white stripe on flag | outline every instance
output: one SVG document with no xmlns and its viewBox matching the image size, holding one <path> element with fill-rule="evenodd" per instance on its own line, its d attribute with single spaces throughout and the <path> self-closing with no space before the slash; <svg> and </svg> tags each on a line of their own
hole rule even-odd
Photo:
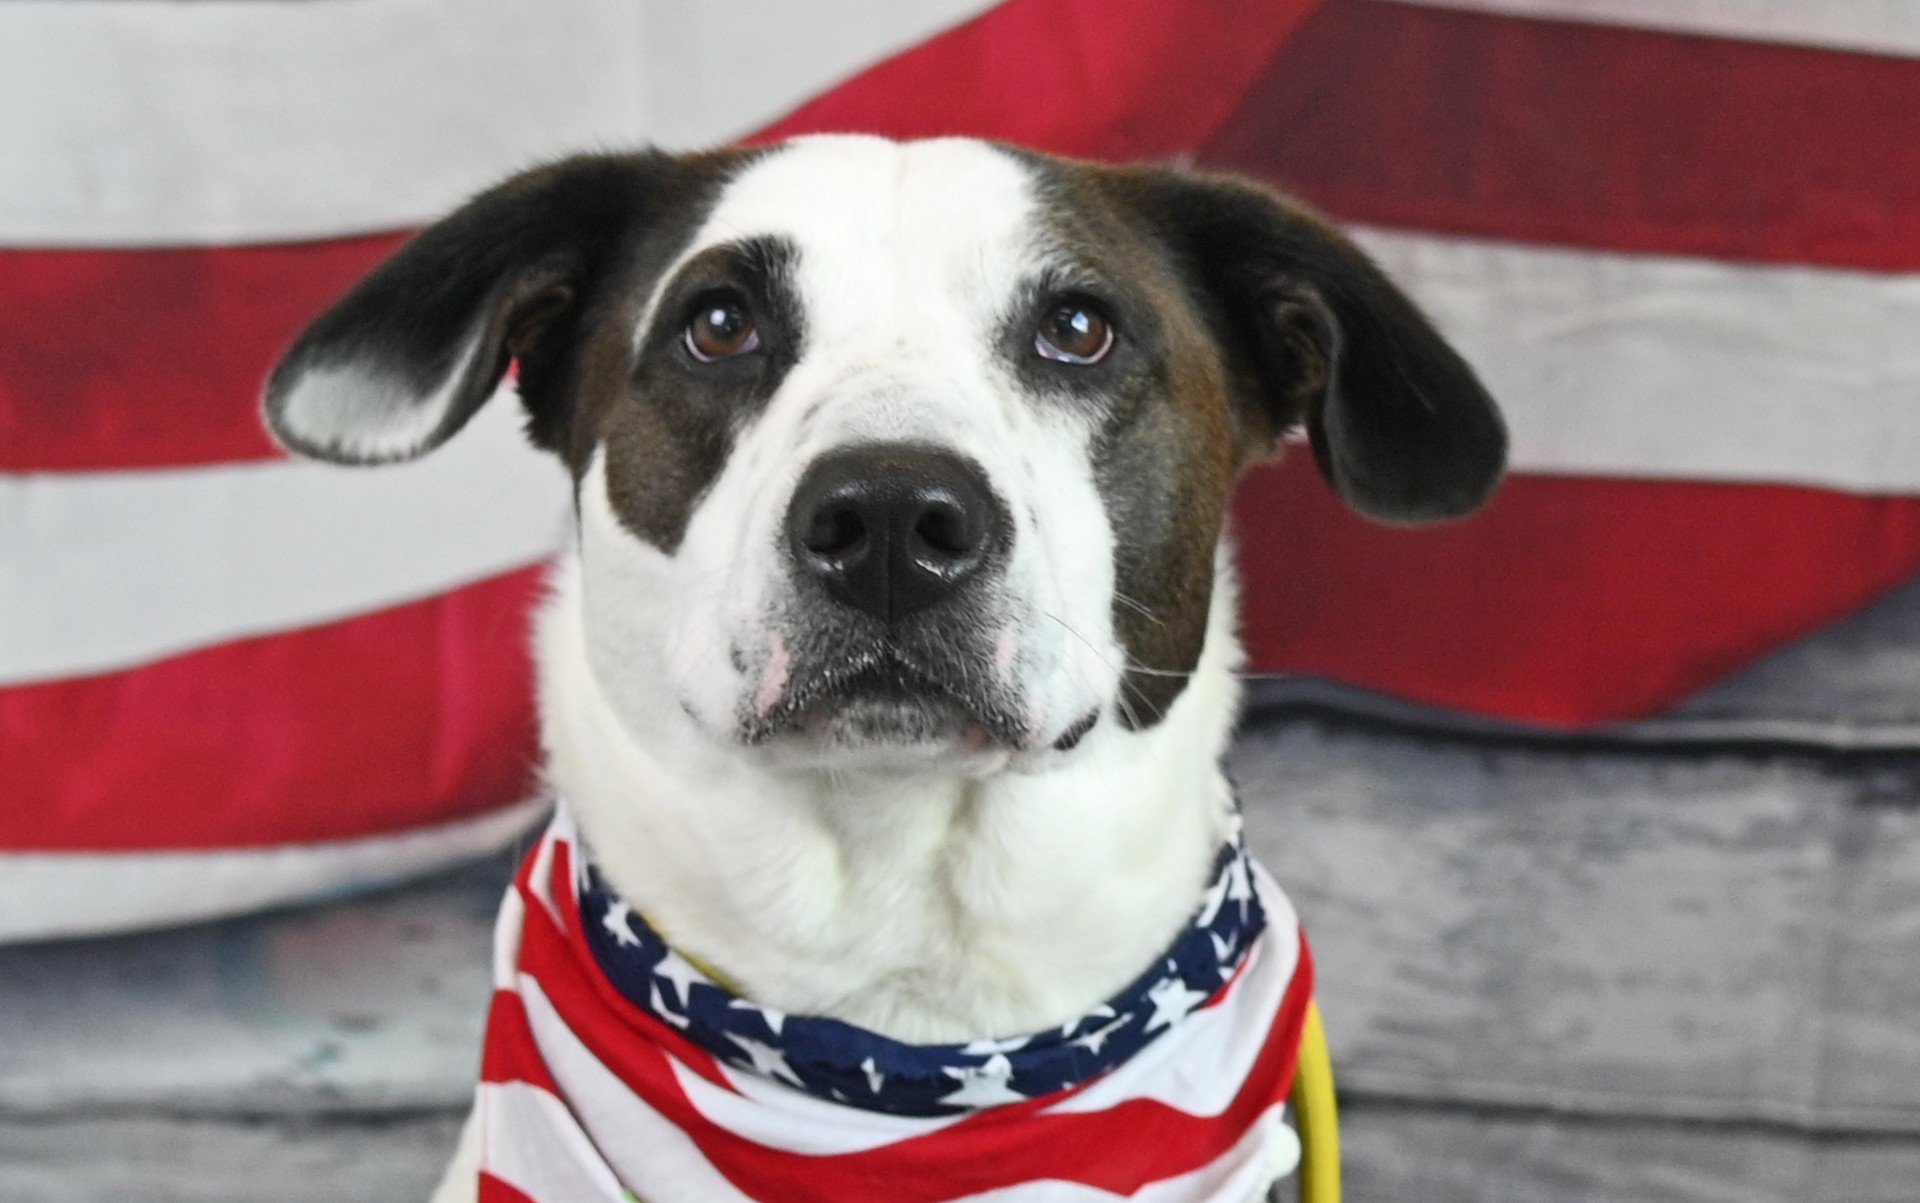
<svg viewBox="0 0 1920 1203">
<path fill-rule="evenodd" d="M 534 978 L 522 974 L 519 987 L 531 1031 L 544 1062 L 567 1095 L 567 1102 L 623 1182 L 638 1184 L 651 1200 L 698 1200 L 702 1203 L 754 1203 L 720 1174 L 684 1131 L 653 1109 L 600 1061 L 573 1033 Z M 521 1187 L 539 1201 L 566 1199 L 564 1193 L 534 1191 Z"/>
<path fill-rule="evenodd" d="M 1801 484 L 1866 493 L 1920 493 L 1920 297 L 1920 277 L 1799 267 L 1736 265 L 1708 260 L 1545 248 L 1372 229 L 1355 237 L 1420 302 L 1486 381 L 1511 425 L 1515 470 L 1541 473 Z"/>
<path fill-rule="evenodd" d="M 537 799 L 472 818 L 391 834 L 347 840 L 251 848 L 169 852 L 0 852 L 0 943 L 83 936 L 156 928 L 241 913 L 318 896 L 380 887 L 499 850 L 516 840 L 551 809 L 550 800 Z"/>
<path fill-rule="evenodd" d="M 494 990 L 513 990 L 517 983 L 518 975 L 515 960 L 525 930 L 526 910 L 524 897 L 517 885 L 509 885 L 504 894 L 500 909 L 496 917 L 493 933 L 492 975 Z"/>
<path fill-rule="evenodd" d="M 0 684 L 102 672 L 241 637 L 330 621 L 428 596 L 539 560 L 560 545 L 570 504 L 567 475 L 555 460 L 526 443 L 518 401 L 500 395 L 441 451 L 410 464 L 364 469 L 285 460 L 178 470 L 0 475 Z"/>
<path fill-rule="evenodd" d="M 1690 34 L 1796 44 L 1901 56 L 1920 56 L 1920 6 L 1909 0 L 1396 0 L 1400 3 L 1564 21 L 1619 25 Z"/>
<path fill-rule="evenodd" d="M 965 1118 L 964 1114 L 940 1117 L 909 1117 L 858 1109 L 820 1098 L 760 1075 L 720 1065 L 721 1073 L 735 1089 L 729 1092 L 677 1061 L 673 1065 L 676 1079 L 696 1109 L 715 1123 L 762 1146 L 802 1155 L 839 1155 L 868 1151 L 949 1127 Z"/>
<path fill-rule="evenodd" d="M 0 5 L 0 244 L 85 245 L 252 242 L 329 236 L 418 226 L 508 172 L 572 151 L 653 143 L 684 148 L 741 136 L 868 64 L 989 7 L 987 0 L 846 0 L 825 6 L 737 0 L 720 13 L 663 0 L 377 0 L 230 0 L 201 4 L 132 4 L 114 0 Z"/>
<path fill-rule="evenodd" d="M 623 1203 L 629 1198 L 563 1102 L 541 1087 L 522 1082 L 482 1083 L 476 1094 L 486 1172 L 519 1191 L 535 1203 Z"/>
</svg>

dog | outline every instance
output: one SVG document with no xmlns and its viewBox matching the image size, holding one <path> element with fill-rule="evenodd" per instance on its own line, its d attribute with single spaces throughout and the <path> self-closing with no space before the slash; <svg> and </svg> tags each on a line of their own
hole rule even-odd
<svg viewBox="0 0 1920 1203">
<path fill-rule="evenodd" d="M 268 380 L 268 426 L 294 452 L 355 465 L 411 460 L 451 438 L 515 368 L 529 436 L 571 471 L 577 520 L 536 625 L 544 772 L 562 808 L 504 906 L 481 1097 L 435 1199 L 749 1199 L 1260 1199 L 1297 1159 L 1270 1094 L 1284 1093 L 1291 1053 L 1250 1065 L 1297 1015 L 1307 964 L 1285 896 L 1246 861 L 1222 756 L 1238 710 L 1237 590 L 1224 522 L 1237 475 L 1302 433 L 1329 485 L 1357 511 L 1394 523 L 1453 518 L 1483 502 L 1505 466 L 1505 426 L 1474 372 L 1360 250 L 1309 209 L 1250 182 L 1153 166 L 1101 166 L 978 141 L 825 136 L 756 148 L 579 156 L 512 178 L 413 238 L 299 335 Z M 1236 1006 L 1234 992 L 1265 997 L 1249 1029 L 1185 1038 Z"/>
</svg>

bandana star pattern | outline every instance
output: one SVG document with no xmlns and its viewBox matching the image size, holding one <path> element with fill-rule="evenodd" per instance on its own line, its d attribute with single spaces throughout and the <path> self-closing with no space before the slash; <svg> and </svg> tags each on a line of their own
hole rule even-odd
<svg viewBox="0 0 1920 1203">
<path fill-rule="evenodd" d="M 1266 924 L 1236 814 L 1231 837 L 1220 850 L 1210 884 L 1193 919 L 1155 965 L 1118 995 L 1064 1026 L 1024 1036 L 947 1045 L 913 1045 L 831 1018 L 792 1016 L 755 1004 L 717 983 L 673 949 L 588 864 L 578 885 L 580 912 L 588 942 L 605 976 L 630 1002 L 669 1024 L 724 1064 L 792 1085 L 824 1099 L 901 1116 L 949 1115 L 1050 1094 L 1101 1075 L 1174 1028 L 1231 980 Z"/>
</svg>

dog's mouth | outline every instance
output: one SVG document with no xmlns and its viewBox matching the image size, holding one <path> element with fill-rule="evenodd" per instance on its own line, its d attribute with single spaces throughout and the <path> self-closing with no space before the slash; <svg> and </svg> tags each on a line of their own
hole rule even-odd
<svg viewBox="0 0 1920 1203">
<path fill-rule="evenodd" d="M 763 714 L 746 715 L 739 733 L 748 744 L 764 744 L 778 740 L 801 741 L 819 750 L 864 751 L 883 749 L 951 749 L 968 753 L 1021 748 L 1027 733 L 1003 691 L 970 688 L 970 674 L 927 664 L 896 647 L 884 647 L 856 656 L 841 656 L 796 674 L 778 704 Z"/>
</svg>

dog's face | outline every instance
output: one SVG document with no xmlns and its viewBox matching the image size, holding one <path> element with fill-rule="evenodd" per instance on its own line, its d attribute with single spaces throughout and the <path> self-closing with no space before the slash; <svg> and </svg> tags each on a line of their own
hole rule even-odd
<svg viewBox="0 0 1920 1203">
<path fill-rule="evenodd" d="M 1178 697 L 1207 637 L 1217 542 L 1237 471 L 1303 425 L 1331 482 L 1363 511 L 1407 521 L 1464 512 L 1491 489 L 1505 453 L 1500 419 L 1468 369 L 1362 255 L 1316 218 L 1246 185 L 1157 170 L 1097 168 L 975 142 L 826 138 L 755 151 L 575 159 L 505 183 L 417 238 L 313 325 L 274 372 L 266 403 L 273 430 L 294 449 L 353 463 L 412 458 L 452 435 L 516 361 L 533 437 L 566 461 L 576 479 L 585 646 L 600 690 L 636 731 L 688 716 L 708 738 L 781 763 L 832 767 L 928 765 L 966 773 L 1067 751 L 1099 723 L 1150 729 Z"/>
</svg>

